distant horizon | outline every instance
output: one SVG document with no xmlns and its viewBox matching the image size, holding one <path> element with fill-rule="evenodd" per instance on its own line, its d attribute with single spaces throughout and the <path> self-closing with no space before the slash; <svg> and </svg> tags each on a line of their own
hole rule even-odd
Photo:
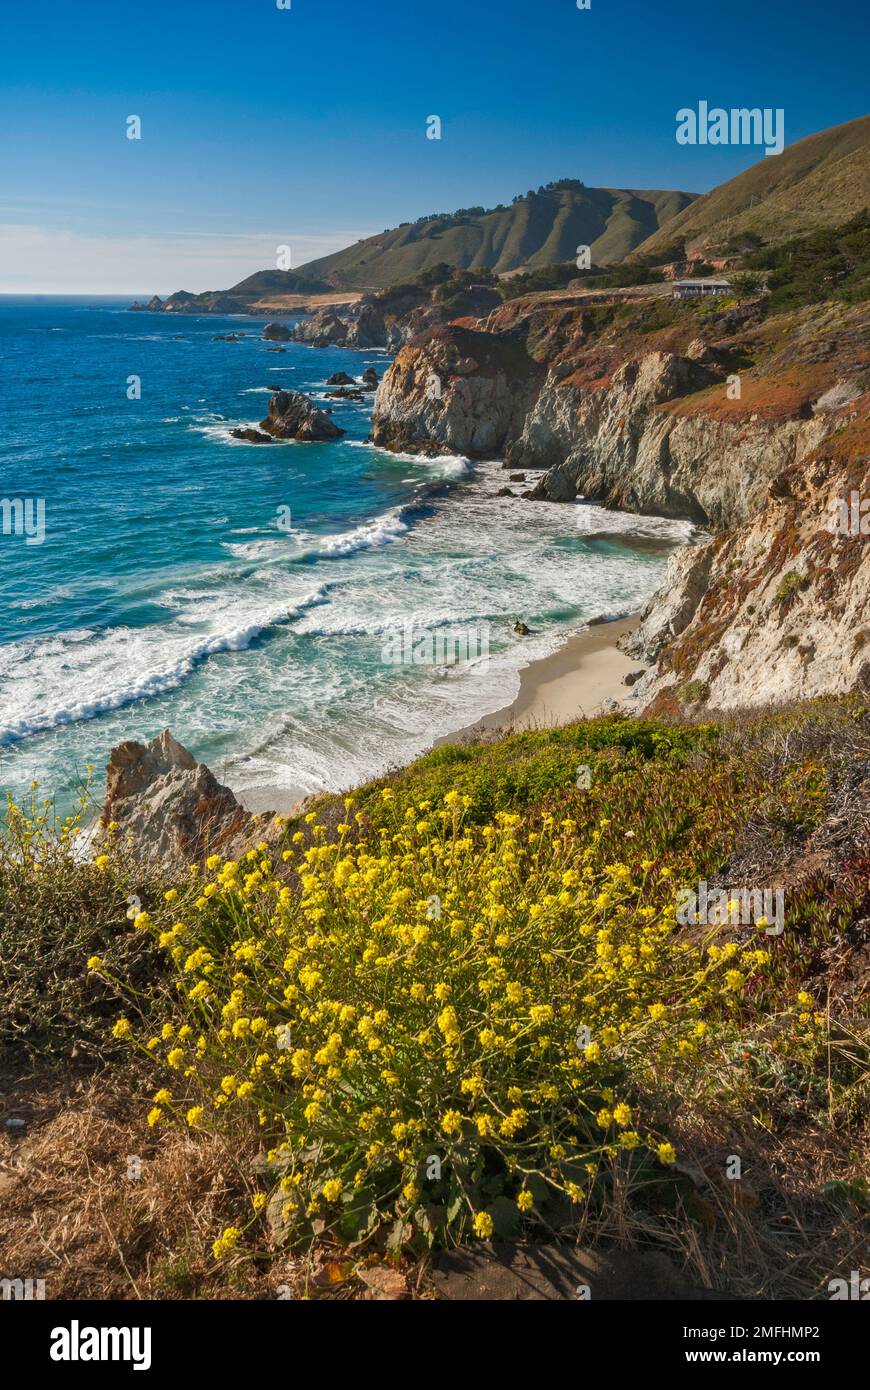
<svg viewBox="0 0 870 1390">
<path fill-rule="evenodd" d="M 268 245 L 271 256 L 269 260 L 265 251 L 260 261 L 243 269 L 236 279 L 226 283 L 201 285 L 175 284 L 172 288 L 139 290 L 124 289 L 81 289 L 74 291 L 52 287 L 40 290 L 9 290 L 0 288 L 0 297 L 60 298 L 95 297 L 109 298 L 130 296 L 147 300 L 155 296 L 164 298 L 178 292 L 202 293 L 212 291 L 226 291 L 249 276 L 270 269 L 274 269 L 274 246 L 280 244 L 274 232 L 271 237 L 258 238 Z M 320 250 L 308 260 L 293 265 L 291 270 L 299 272 L 312 262 L 378 234 L 374 229 L 347 239 L 336 238 L 336 244 Z M 618 190 L 652 191 L 654 186 L 647 184 L 618 184 L 610 183 L 586 186 Z M 509 206 L 514 198 L 526 196 L 527 190 L 518 190 L 485 210 L 491 211 L 498 206 Z M 667 191 L 687 194 L 696 200 L 704 194 L 686 188 L 662 190 L 657 187 L 654 191 Z M 747 149 L 747 168 L 758 161 L 758 149 Z M 417 221 L 427 214 L 419 214 L 415 217 L 402 218 L 388 229 Z M 460 202 L 439 210 L 449 215 L 461 208 Z M 556 182 L 576 177 L 568 173 L 548 182 Z M 0 223 L 0 250 L 4 228 Z"/>
<path fill-rule="evenodd" d="M 275 263 L 277 246 L 289 245 L 294 270 L 379 232 L 439 211 L 507 203 L 520 191 L 571 176 L 590 186 L 707 192 L 748 168 L 764 153 L 757 146 L 678 143 L 676 113 L 703 104 L 784 111 L 785 145 L 866 114 L 866 14 L 862 0 L 841 0 L 821 16 L 815 0 L 734 0 L 724 41 L 718 16 L 699 13 L 691 0 L 672 0 L 663 16 L 641 0 L 596 0 L 582 12 L 572 0 L 477 0 L 471 17 L 465 0 L 442 0 L 436 16 L 397 0 L 382 0 L 376 22 L 352 0 L 293 0 L 292 8 L 210 0 L 207 10 L 156 0 L 132 17 L 109 0 L 88 0 L 83 13 L 61 0 L 46 0 L 38 7 L 8 7 L 0 16 L 0 43 L 15 56 L 14 73 L 0 94 L 0 121 L 15 134 L 0 154 L 0 294 L 144 294 L 222 290 Z M 427 123 L 438 119 L 440 139 L 427 139 Z M 735 36 L 746 36 L 734 63 Z"/>
<path fill-rule="evenodd" d="M 97 287 L 72 289 L 55 287 L 36 289 L 6 289 L 0 284 L 0 299 L 119 299 L 146 302 L 155 296 L 164 299 L 177 292 L 202 293 L 228 290 L 253 274 L 275 268 L 273 255 L 270 263 L 266 251 L 258 262 L 248 262 L 230 282 L 198 285 L 191 283 L 176 283 L 172 287 L 139 289 Z M 356 242 L 379 234 L 375 229 L 344 240 L 338 238 L 335 245 L 319 250 L 315 256 L 292 266 L 293 271 L 298 272 L 322 257 L 347 248 Z M 662 189 L 637 182 L 630 184 L 618 184 L 611 182 L 587 187 L 642 191 L 664 191 L 684 193 L 698 199 L 719 185 L 715 183 L 701 193 L 686 188 Z M 747 157 L 745 170 L 760 162 L 760 150 L 756 147 L 744 147 Z M 419 220 L 428 214 L 421 214 L 416 218 L 402 218 L 385 231 Z M 277 234 L 255 238 L 271 248 Z M 500 206 L 509 206 L 514 197 L 526 196 L 521 191 L 501 200 Z M 439 209 L 448 215 L 458 210 L 459 204 Z M 863 117 L 858 116 L 835 122 L 832 128 Z M 547 182 L 556 182 L 576 177 L 572 175 L 563 175 Z M 0 253 L 3 249 L 2 237 L 6 228 L 0 223 Z M 491 211 L 500 204 L 492 204 L 486 211 Z M 234 316 L 251 317 L 245 314 Z M 819 133 L 812 130 L 809 135 Z M 229 313 L 224 317 L 235 317 Z"/>
</svg>

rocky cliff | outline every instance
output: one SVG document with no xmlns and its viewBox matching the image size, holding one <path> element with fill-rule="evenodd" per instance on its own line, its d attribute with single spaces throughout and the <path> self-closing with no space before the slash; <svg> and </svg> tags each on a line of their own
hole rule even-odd
<svg viewBox="0 0 870 1390">
<path fill-rule="evenodd" d="M 400 351 L 376 395 L 372 439 L 383 447 L 426 453 L 454 451 L 481 458 L 505 457 L 505 467 L 547 470 L 526 498 L 565 503 L 581 495 L 621 509 L 690 519 L 716 533 L 713 539 L 675 554 L 663 587 L 650 603 L 629 653 L 657 664 L 632 691 L 633 706 L 746 705 L 850 689 L 868 679 L 869 538 L 832 533 L 825 518 L 852 489 L 866 496 L 867 421 L 870 398 L 870 313 L 866 306 L 822 306 L 768 317 L 762 303 L 689 313 L 651 293 L 645 300 L 581 305 L 557 296 L 539 296 L 503 307 L 474 329 L 452 324 L 418 335 Z"/>
<path fill-rule="evenodd" d="M 631 704 L 660 713 L 708 705 L 717 709 L 752 706 L 861 688 L 870 691 L 870 537 L 854 524 L 853 497 L 870 497 L 870 468 L 854 459 L 855 429 L 846 427 L 809 459 L 792 465 L 768 484 L 764 505 L 749 523 L 699 545 L 678 551 L 671 559 L 664 581 L 645 609 L 640 624 L 623 645 L 628 654 L 657 664 L 632 689 Z"/>
<path fill-rule="evenodd" d="M 475 458 L 490 458 L 500 453 L 518 435 L 540 389 L 544 371 L 528 354 L 524 340 L 518 336 L 489 334 L 450 323 L 426 331 L 400 351 L 386 374 L 375 396 L 372 429 L 372 442 L 388 449 L 425 454 L 460 453 Z"/>
<path fill-rule="evenodd" d="M 293 337 L 298 341 L 320 347 L 338 345 L 359 349 L 378 348 L 395 351 L 415 336 L 429 328 L 458 319 L 482 317 L 502 305 L 502 297 L 493 285 L 473 283 L 473 277 L 450 275 L 448 270 L 447 277 L 434 284 L 409 283 L 363 297 L 345 312 L 324 311 L 294 326 Z"/>
<path fill-rule="evenodd" d="M 347 320 L 331 310 L 323 310 L 296 324 L 288 336 L 298 341 L 320 347 L 345 344 L 347 338 L 348 326 Z"/>
<path fill-rule="evenodd" d="M 696 344 L 697 357 L 655 351 L 620 365 L 609 384 L 595 383 L 590 387 L 550 377 L 523 425 L 522 435 L 507 450 L 508 467 L 548 469 L 532 495 L 545 500 L 570 501 L 581 495 L 620 509 L 691 520 L 716 529 L 744 522 L 761 506 L 768 480 L 810 451 L 831 427 L 823 411 L 812 418 L 767 419 L 742 411 L 738 419 L 718 418 L 714 408 L 726 400 L 725 372 L 703 362 L 704 344 Z M 676 403 L 705 391 L 705 409 L 680 410 Z"/>
</svg>

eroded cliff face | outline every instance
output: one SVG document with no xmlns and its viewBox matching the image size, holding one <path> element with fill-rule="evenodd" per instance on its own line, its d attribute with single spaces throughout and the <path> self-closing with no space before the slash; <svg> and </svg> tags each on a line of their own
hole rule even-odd
<svg viewBox="0 0 870 1390">
<path fill-rule="evenodd" d="M 542 384 L 545 370 L 528 355 L 522 337 L 488 334 L 452 323 L 423 332 L 400 351 L 384 377 L 375 397 L 371 440 L 386 449 L 426 454 L 457 453 L 476 458 L 496 458 L 519 433 Z"/>
<path fill-rule="evenodd" d="M 657 664 L 632 689 L 629 704 L 655 712 L 673 712 L 687 708 L 732 709 L 870 688 L 870 525 L 862 536 L 851 499 L 870 496 L 870 469 L 855 457 L 856 427 L 846 427 L 810 459 L 791 466 L 769 483 L 764 505 L 750 523 L 696 546 L 679 551 L 672 557 L 663 583 L 644 610 L 639 628 L 622 644 L 629 654 Z"/>
<path fill-rule="evenodd" d="M 505 467 L 544 469 L 544 475 L 527 497 L 569 503 L 580 495 L 621 509 L 690 519 L 714 532 L 713 540 L 677 552 L 627 651 L 655 665 L 632 690 L 629 707 L 663 709 L 749 706 L 845 691 L 867 682 L 870 662 L 870 537 L 839 534 L 829 524 L 830 509 L 856 490 L 867 497 L 870 405 L 870 317 L 866 306 L 819 306 L 768 319 L 760 306 L 741 306 L 705 316 L 701 338 L 696 317 L 672 321 L 663 305 L 531 299 L 511 302 L 472 329 L 453 324 L 418 336 L 402 349 L 376 395 L 373 442 L 426 454 L 457 450 L 478 458 L 505 455 Z M 665 328 L 648 331 L 652 318 Z"/>
<path fill-rule="evenodd" d="M 346 317 L 340 316 L 332 310 L 323 310 L 297 323 L 287 335 L 294 340 L 320 347 L 344 345 L 347 339 L 348 323 Z"/>
<path fill-rule="evenodd" d="M 725 373 L 691 358 L 666 352 L 653 352 L 620 366 L 608 385 L 580 386 L 550 377 L 527 418 L 520 438 L 509 448 L 506 463 L 511 467 L 548 469 L 532 495 L 544 499 L 570 502 L 580 495 L 624 510 L 689 519 L 715 529 L 743 523 L 762 505 L 768 480 L 812 450 L 831 428 L 822 414 L 807 420 L 727 419 L 697 410 L 685 414 L 667 407 L 716 385 L 709 402 L 725 397 Z"/>
</svg>

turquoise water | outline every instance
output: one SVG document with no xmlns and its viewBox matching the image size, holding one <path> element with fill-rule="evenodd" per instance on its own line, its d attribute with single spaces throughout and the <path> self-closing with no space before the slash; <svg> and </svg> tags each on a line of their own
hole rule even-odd
<svg viewBox="0 0 870 1390">
<path fill-rule="evenodd" d="M 271 383 L 320 395 L 329 374 L 387 368 L 387 354 L 285 344 L 284 354 L 270 353 L 256 320 L 133 314 L 124 301 L 0 298 L 0 498 L 44 500 L 45 539 L 33 545 L 8 522 L 0 536 L 0 784 L 19 792 L 35 779 L 65 807 L 92 762 L 100 774 L 111 746 L 125 738 L 146 738 L 166 726 L 237 791 L 277 784 L 292 793 L 348 786 L 416 755 L 439 736 L 514 698 L 519 668 L 595 615 L 630 612 L 650 593 L 660 576 L 666 547 L 685 538 L 686 526 L 581 506 L 556 506 L 493 498 L 507 476 L 497 465 L 393 455 L 365 444 L 371 418 L 368 402 L 329 402 L 346 434 L 338 443 L 253 445 L 231 440 L 229 428 L 257 423 L 266 411 Z M 382 658 L 386 638 L 409 623 L 422 630 L 489 631 L 489 660 L 437 665 L 392 664 Z M 535 630 L 532 639 L 515 638 L 510 623 L 519 615 Z M 214 333 L 245 332 L 240 343 L 214 342 Z M 128 378 L 141 379 L 141 399 L 128 399 Z"/>
</svg>

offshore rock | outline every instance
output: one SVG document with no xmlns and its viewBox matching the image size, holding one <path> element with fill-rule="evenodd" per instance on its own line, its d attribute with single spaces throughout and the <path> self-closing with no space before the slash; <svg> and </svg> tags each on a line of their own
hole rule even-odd
<svg viewBox="0 0 870 1390">
<path fill-rule="evenodd" d="M 271 397 L 266 418 L 260 422 L 260 428 L 268 434 L 276 438 L 311 442 L 333 440 L 342 436 L 344 431 L 333 423 L 329 416 L 300 392 L 281 390 Z"/>
</svg>

